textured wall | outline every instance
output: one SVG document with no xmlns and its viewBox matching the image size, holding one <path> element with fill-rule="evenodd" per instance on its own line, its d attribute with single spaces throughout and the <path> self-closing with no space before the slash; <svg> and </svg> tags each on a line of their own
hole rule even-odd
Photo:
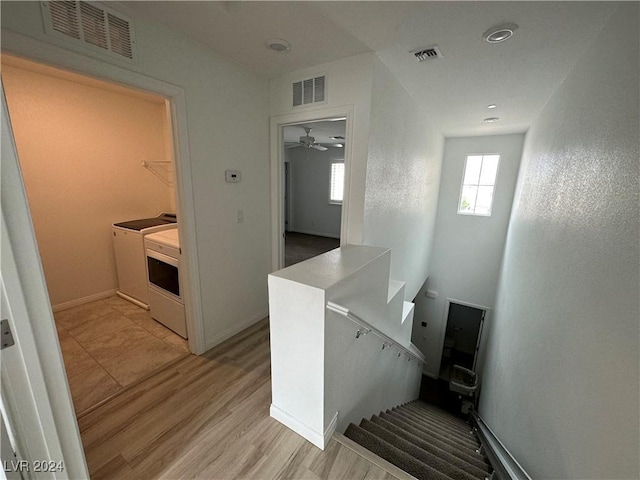
<svg viewBox="0 0 640 480">
<path fill-rule="evenodd" d="M 639 6 L 635 2 L 621 6 L 548 103 L 528 133 L 500 279 L 486 365 L 480 413 L 533 478 L 639 478 L 639 269 L 638 175 L 639 171 Z"/>
<path fill-rule="evenodd" d="M 443 137 L 431 124 L 426 113 L 419 108 L 386 66 L 376 59 L 373 82 L 368 159 L 367 163 L 364 220 L 364 244 L 392 248 L 391 279 L 406 282 L 405 299 L 412 300 L 427 277 L 435 221 L 442 160 Z"/>
<path fill-rule="evenodd" d="M 315 149 L 297 148 L 285 150 L 285 157 L 290 161 L 291 194 L 291 214 L 289 227 L 291 231 L 331 237 L 340 238 L 341 218 L 342 205 L 329 203 L 329 189 L 331 174 L 331 162 L 337 160 L 344 160 L 344 148 L 331 148 L 325 151 L 319 151 Z"/>
<path fill-rule="evenodd" d="M 499 273 L 523 146 L 524 134 L 492 136 L 449 138 L 445 141 L 444 156 L 433 247 L 429 267 L 429 279 L 416 299 L 416 312 L 412 340 L 426 356 L 425 372 L 436 378 L 439 370 L 446 323 L 444 316 L 447 298 L 491 308 L 495 297 Z M 481 153 L 497 153 L 501 155 L 496 183 L 492 216 L 479 216 L 459 215 L 457 211 L 465 164 L 466 155 Z M 427 298 L 424 294 L 427 289 L 438 293 L 437 298 Z M 491 316 L 490 312 L 486 319 L 488 327 Z M 427 322 L 427 328 L 421 326 L 422 321 Z"/>
</svg>

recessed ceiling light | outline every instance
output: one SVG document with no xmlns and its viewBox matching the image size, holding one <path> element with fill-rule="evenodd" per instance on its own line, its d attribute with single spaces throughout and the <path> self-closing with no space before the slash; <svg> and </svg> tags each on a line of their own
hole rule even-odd
<svg viewBox="0 0 640 480">
<path fill-rule="evenodd" d="M 335 146 L 333 147 L 342 147 L 345 145 L 338 143 L 333 145 Z"/>
<path fill-rule="evenodd" d="M 498 121 L 499 119 L 499 117 L 487 117 L 489 118 L 485 118 L 484 121 L 486 123 L 494 123 Z"/>
<path fill-rule="evenodd" d="M 489 109 L 493 109 L 497 108 L 497 105 L 495 104 L 491 104 L 486 107 Z"/>
<path fill-rule="evenodd" d="M 266 44 L 268 48 L 272 50 L 280 53 L 289 51 L 291 47 L 290 43 L 284 39 L 274 38 L 275 39 L 268 40 Z"/>
<path fill-rule="evenodd" d="M 484 33 L 482 37 L 486 42 L 491 43 L 499 43 L 504 41 L 510 38 L 519 27 L 515 24 L 506 24 L 494 27 L 493 27 L 488 30 Z"/>
</svg>

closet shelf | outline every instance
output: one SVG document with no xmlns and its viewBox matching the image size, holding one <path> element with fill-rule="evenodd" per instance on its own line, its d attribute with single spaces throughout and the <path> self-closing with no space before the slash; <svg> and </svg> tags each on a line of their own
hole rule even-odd
<svg viewBox="0 0 640 480">
<path fill-rule="evenodd" d="M 171 161 L 142 161 L 142 166 L 146 168 L 152 172 L 156 176 L 167 186 L 172 187 L 173 185 L 173 167 Z"/>
</svg>

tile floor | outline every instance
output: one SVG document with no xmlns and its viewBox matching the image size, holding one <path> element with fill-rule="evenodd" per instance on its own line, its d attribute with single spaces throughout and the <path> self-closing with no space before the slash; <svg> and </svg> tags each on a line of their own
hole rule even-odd
<svg viewBox="0 0 640 480">
<path fill-rule="evenodd" d="M 54 314 L 64 361 L 75 408 L 78 415 L 128 386 L 177 359 L 189 354 L 187 341 L 151 318 L 149 312 L 117 296 L 108 298 L 58 312 Z"/>
</svg>

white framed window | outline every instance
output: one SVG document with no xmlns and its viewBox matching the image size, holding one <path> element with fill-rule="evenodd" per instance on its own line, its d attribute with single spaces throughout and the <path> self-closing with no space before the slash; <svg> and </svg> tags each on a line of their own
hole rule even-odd
<svg viewBox="0 0 640 480">
<path fill-rule="evenodd" d="M 330 184 L 329 203 L 334 204 L 341 205 L 343 202 L 345 169 L 344 168 L 344 160 L 331 161 Z"/>
<path fill-rule="evenodd" d="M 498 154 L 486 154 L 484 155 L 468 155 L 466 159 L 464 173 L 459 200 L 458 209 L 458 214 L 486 216 L 490 216 L 492 207 L 495 185 L 500 157 Z"/>
</svg>

